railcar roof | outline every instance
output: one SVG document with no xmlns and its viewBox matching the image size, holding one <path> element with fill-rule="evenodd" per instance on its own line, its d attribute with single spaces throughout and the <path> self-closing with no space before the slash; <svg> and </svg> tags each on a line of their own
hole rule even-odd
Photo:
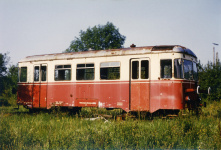
<svg viewBox="0 0 221 150">
<path fill-rule="evenodd" d="M 173 52 L 180 53 L 184 53 L 194 56 L 192 57 L 196 57 L 196 55 L 189 49 L 185 47 L 177 45 L 161 45 L 157 46 L 151 46 L 137 47 L 123 48 L 119 49 L 99 50 L 94 50 L 78 52 L 64 53 L 47 54 L 43 55 L 39 55 L 29 56 L 19 61 L 20 63 L 22 62 L 26 62 L 45 61 L 60 60 L 67 59 L 65 60 L 80 58 L 100 57 L 114 56 L 129 55 L 135 55 L 153 53 L 166 53 Z"/>
</svg>

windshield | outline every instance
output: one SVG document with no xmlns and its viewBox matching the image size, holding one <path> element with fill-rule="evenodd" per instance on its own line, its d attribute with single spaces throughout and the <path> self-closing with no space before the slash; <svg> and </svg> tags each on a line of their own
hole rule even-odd
<svg viewBox="0 0 221 150">
<path fill-rule="evenodd" d="M 175 59 L 174 62 L 174 76 L 175 78 L 184 79 L 182 78 L 189 80 L 198 80 L 197 71 L 197 67 L 196 63 L 189 60 Z"/>
<path fill-rule="evenodd" d="M 197 66 L 197 65 L 194 61 L 193 64 L 193 76 L 194 80 L 198 80 Z"/>
<path fill-rule="evenodd" d="M 176 78 L 183 79 L 183 70 L 182 63 L 182 59 L 175 59 L 174 62 L 174 77 Z"/>
<path fill-rule="evenodd" d="M 189 80 L 193 79 L 193 66 L 192 61 L 186 60 L 185 59 L 183 64 L 184 66 L 184 78 L 187 79 L 191 79 Z"/>
</svg>

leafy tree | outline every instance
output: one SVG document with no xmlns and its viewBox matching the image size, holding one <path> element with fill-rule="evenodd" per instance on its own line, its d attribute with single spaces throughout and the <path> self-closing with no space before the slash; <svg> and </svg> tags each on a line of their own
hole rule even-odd
<svg viewBox="0 0 221 150">
<path fill-rule="evenodd" d="M 9 67 L 7 67 L 10 59 L 11 58 L 6 55 L 8 54 L 1 54 L 0 52 L 0 97 L 0 105 L 11 105 L 15 104 L 16 101 L 14 100 L 16 99 L 17 85 L 18 69 L 19 68 L 13 65 Z"/>
<path fill-rule="evenodd" d="M 213 65 L 212 62 L 208 62 L 208 64 L 204 66 L 199 63 L 199 67 L 198 65 L 199 71 L 199 83 L 201 87 L 201 89 L 208 89 L 206 88 L 211 87 L 212 91 L 211 96 L 210 94 L 210 99 L 215 100 L 220 100 L 221 98 L 221 64 L 219 60 L 216 64 L 217 65 Z"/>
<path fill-rule="evenodd" d="M 65 52 L 72 52 L 83 51 L 87 51 L 90 49 L 97 50 L 114 49 L 118 48 L 122 48 L 125 41 L 126 37 L 120 34 L 119 31 L 112 23 L 108 22 L 107 23 L 106 25 L 101 25 L 95 26 L 92 28 L 89 27 L 86 31 L 82 31 L 81 29 L 79 37 L 75 37 L 75 38 L 71 43 L 68 49 L 65 50 Z"/>
<path fill-rule="evenodd" d="M 0 53 L 0 78 L 5 76 L 7 72 L 7 64 L 9 60 L 9 58 L 8 58 L 6 53 L 4 54 Z"/>
<path fill-rule="evenodd" d="M 4 82 L 6 79 L 7 69 L 7 65 L 9 58 L 8 58 L 6 53 L 4 54 L 0 53 L 0 95 L 1 95 L 4 89 Z"/>
</svg>

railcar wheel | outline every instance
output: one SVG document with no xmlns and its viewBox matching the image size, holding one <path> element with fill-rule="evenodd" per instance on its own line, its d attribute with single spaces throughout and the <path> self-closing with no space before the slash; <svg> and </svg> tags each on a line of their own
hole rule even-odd
<svg viewBox="0 0 221 150">
<path fill-rule="evenodd" d="M 69 111 L 71 115 L 75 115 L 78 114 L 78 116 L 80 112 L 82 108 L 83 107 L 74 107 L 73 109 L 69 109 L 71 110 Z"/>
<path fill-rule="evenodd" d="M 30 108 L 29 111 L 29 113 L 36 113 L 40 111 L 39 109 L 34 108 Z"/>
</svg>

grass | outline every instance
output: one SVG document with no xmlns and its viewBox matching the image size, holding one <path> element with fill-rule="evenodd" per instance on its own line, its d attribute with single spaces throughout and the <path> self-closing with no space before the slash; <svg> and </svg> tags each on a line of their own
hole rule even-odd
<svg viewBox="0 0 221 150">
<path fill-rule="evenodd" d="M 44 112 L 30 114 L 27 110 L 23 108 L 16 110 L 10 107 L 0 107 L 0 149 L 221 149 L 221 102 L 213 102 L 203 109 L 202 114 L 198 117 L 194 115 L 190 114 L 171 119 L 164 119 L 154 118 L 154 120 L 144 120 L 128 118 L 123 121 L 119 121 L 112 119 L 106 121 L 99 119 L 92 121 L 86 119 L 89 117 L 95 117 L 95 114 L 105 113 L 116 115 L 120 113 L 120 110 L 106 112 L 104 109 L 99 109 L 91 108 L 83 109 L 80 115 L 68 115 L 67 113 L 59 112 L 52 113 Z"/>
</svg>

